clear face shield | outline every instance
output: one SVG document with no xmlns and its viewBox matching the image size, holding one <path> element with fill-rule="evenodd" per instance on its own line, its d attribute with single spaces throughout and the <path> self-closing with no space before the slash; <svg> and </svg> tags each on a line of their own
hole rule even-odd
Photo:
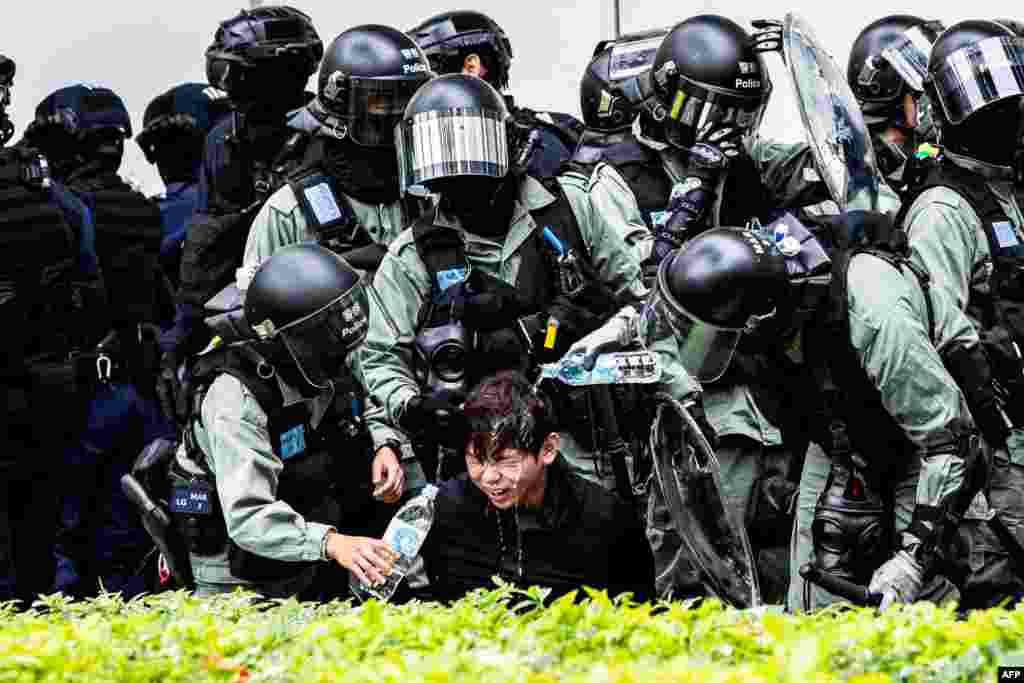
<svg viewBox="0 0 1024 683">
<path fill-rule="evenodd" d="M 368 327 L 368 295 L 361 279 L 355 286 L 316 312 L 277 329 L 268 321 L 252 326 L 258 335 L 263 339 L 278 338 L 289 353 L 303 376 L 309 384 L 319 389 L 328 388 L 340 369 L 348 353 L 364 340 Z"/>
<path fill-rule="evenodd" d="M 311 110 L 340 138 L 347 136 L 358 145 L 369 147 L 390 147 L 394 145 L 394 128 L 401 120 L 406 106 L 416 91 L 427 79 L 428 72 L 424 72 L 423 77 L 386 79 L 347 77 L 338 70 L 330 76 L 321 94 L 311 104 Z"/>
<path fill-rule="evenodd" d="M 948 121 L 954 125 L 961 123 L 969 116 L 993 103 L 1013 97 L 1024 95 L 1024 38 L 993 37 L 985 39 L 952 52 L 932 77 L 938 101 Z"/>
<path fill-rule="evenodd" d="M 660 265 L 655 287 L 648 297 L 641 315 L 639 326 L 640 336 L 649 347 L 664 339 L 673 338 L 678 351 L 677 357 L 688 373 L 702 383 L 714 382 L 722 376 L 728 368 L 741 337 L 746 332 L 753 332 L 761 322 L 771 319 L 776 314 L 774 309 L 762 315 L 751 316 L 743 327 L 726 327 L 702 321 L 679 303 L 672 295 L 667 286 L 666 274 L 675 256 L 668 256 Z"/>
<path fill-rule="evenodd" d="M 480 176 L 501 179 L 509 172 L 508 139 L 504 117 L 496 112 L 482 109 L 453 109 L 420 113 L 398 124 L 394 132 L 399 162 L 400 186 L 403 194 L 411 187 L 432 180 L 457 176 Z"/>
<path fill-rule="evenodd" d="M 901 36 L 882 52 L 881 56 L 896 72 L 901 77 L 902 81 L 916 93 L 923 93 L 923 85 L 928 73 L 928 65 L 933 43 L 920 27 L 915 26 L 905 31 Z"/>
</svg>

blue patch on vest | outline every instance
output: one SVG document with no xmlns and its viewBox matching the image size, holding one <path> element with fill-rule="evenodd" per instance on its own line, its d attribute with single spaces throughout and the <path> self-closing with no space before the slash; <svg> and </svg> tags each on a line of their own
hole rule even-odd
<svg viewBox="0 0 1024 683">
<path fill-rule="evenodd" d="M 992 223 L 997 243 L 1000 248 L 1011 248 L 1016 246 L 1021 243 L 1011 222 L 1006 221 Z"/>
<path fill-rule="evenodd" d="M 442 293 L 450 287 L 459 283 L 465 280 L 468 273 L 468 269 L 464 267 L 457 267 L 448 270 L 436 272 L 436 276 L 439 292 Z"/>
<path fill-rule="evenodd" d="M 280 436 L 281 448 L 281 456 L 282 460 L 286 460 L 305 451 L 306 449 L 305 430 L 305 426 L 301 424 L 285 432 Z"/>
</svg>

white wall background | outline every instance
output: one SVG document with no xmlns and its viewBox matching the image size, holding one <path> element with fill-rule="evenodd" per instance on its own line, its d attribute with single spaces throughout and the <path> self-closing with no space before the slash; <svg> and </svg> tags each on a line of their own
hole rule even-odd
<svg viewBox="0 0 1024 683">
<path fill-rule="evenodd" d="M 111 87 L 127 102 L 135 127 L 141 126 L 142 111 L 152 97 L 179 82 L 205 79 L 203 54 L 219 22 L 247 4 L 244 0 L 95 0 L 87 3 L 74 0 L 2 0 L 17 6 L 0 27 L 0 52 L 16 59 L 18 69 L 11 112 L 19 136 L 40 100 L 55 89 L 81 80 Z M 489 14 L 503 27 L 513 43 L 512 92 L 525 106 L 578 113 L 578 81 L 596 41 L 612 35 L 612 0 L 475 0 L 457 3 L 422 0 L 415 3 L 390 0 L 359 2 L 333 0 L 295 0 L 291 3 L 310 14 L 325 44 L 345 29 L 363 23 L 383 23 L 405 30 L 437 12 L 466 6 Z M 803 15 L 844 69 L 851 42 L 866 24 L 887 13 L 902 12 L 943 19 L 948 24 L 967 18 L 1024 18 L 1020 5 L 1006 0 L 990 0 L 944 5 L 924 0 L 907 0 L 902 7 L 878 0 L 825 2 L 766 0 L 700 0 L 683 4 L 656 0 L 622 0 L 621 26 L 624 33 L 674 23 L 704 11 L 722 14 L 741 22 L 760 17 L 780 18 L 789 10 Z M 767 134 L 786 139 L 798 139 L 803 135 L 781 61 L 770 58 L 775 93 L 763 126 Z M 136 145 L 130 143 L 122 171 L 152 193 L 162 188 L 154 169 L 146 163 Z"/>
</svg>

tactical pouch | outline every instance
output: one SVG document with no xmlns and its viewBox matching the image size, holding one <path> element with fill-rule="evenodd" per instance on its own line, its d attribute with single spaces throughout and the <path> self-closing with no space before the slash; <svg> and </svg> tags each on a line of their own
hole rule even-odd
<svg viewBox="0 0 1024 683">
<path fill-rule="evenodd" d="M 1014 425 L 1020 427 L 1024 426 L 1024 358 L 1022 358 L 1024 339 L 1024 303 L 1004 300 L 996 300 L 993 304 L 996 319 L 995 324 L 984 330 L 980 334 L 983 347 L 990 364 L 994 378 L 1005 391 L 1003 406 Z"/>
<path fill-rule="evenodd" d="M 175 460 L 170 465 L 169 477 L 171 509 L 174 526 L 178 534 L 182 537 L 189 552 L 198 556 L 210 556 L 222 553 L 228 541 L 227 531 L 215 484 L 212 477 L 185 472 Z M 198 486 L 206 495 L 206 504 L 202 510 L 182 511 L 188 503 L 181 497 Z M 175 497 L 181 503 L 176 506 Z"/>
</svg>

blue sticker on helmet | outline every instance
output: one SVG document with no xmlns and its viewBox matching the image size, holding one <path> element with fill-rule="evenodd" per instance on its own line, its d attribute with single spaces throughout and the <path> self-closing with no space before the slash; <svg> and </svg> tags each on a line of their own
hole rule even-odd
<svg viewBox="0 0 1024 683">
<path fill-rule="evenodd" d="M 282 460 L 286 460 L 305 451 L 306 449 L 305 430 L 305 426 L 301 424 L 281 434 L 281 456 Z"/>
<path fill-rule="evenodd" d="M 993 227 L 998 246 L 1002 248 L 1009 248 L 1019 245 L 1020 241 L 1013 225 L 1009 222 L 1005 221 L 993 222 Z"/>
</svg>

